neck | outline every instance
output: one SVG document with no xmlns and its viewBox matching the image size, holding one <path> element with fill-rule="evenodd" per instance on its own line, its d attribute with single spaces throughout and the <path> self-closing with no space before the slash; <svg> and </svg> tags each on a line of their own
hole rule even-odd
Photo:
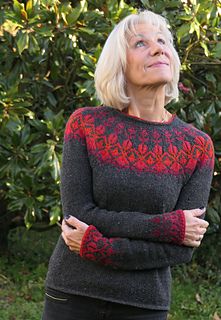
<svg viewBox="0 0 221 320">
<path fill-rule="evenodd" d="M 130 98 L 130 103 L 128 107 L 128 114 L 141 118 L 148 121 L 163 122 L 167 121 L 169 116 L 164 107 L 165 105 L 165 87 L 151 88 L 140 89 L 136 90 L 130 86 L 127 91 Z"/>
</svg>

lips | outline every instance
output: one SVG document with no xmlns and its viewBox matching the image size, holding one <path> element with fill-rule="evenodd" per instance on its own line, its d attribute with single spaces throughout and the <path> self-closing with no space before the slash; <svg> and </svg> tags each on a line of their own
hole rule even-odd
<svg viewBox="0 0 221 320">
<path fill-rule="evenodd" d="M 155 62 L 152 64 L 148 66 L 148 68 L 153 67 L 163 66 L 164 65 L 168 66 L 170 65 L 166 62 L 162 61 L 159 61 Z"/>
</svg>

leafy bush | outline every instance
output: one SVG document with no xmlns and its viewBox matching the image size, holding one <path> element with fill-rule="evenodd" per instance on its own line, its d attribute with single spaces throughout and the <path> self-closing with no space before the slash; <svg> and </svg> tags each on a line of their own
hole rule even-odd
<svg viewBox="0 0 221 320">
<path fill-rule="evenodd" d="M 59 192 L 59 179 L 63 132 L 66 119 L 75 108 L 99 103 L 95 97 L 93 81 L 94 69 L 105 39 L 116 23 L 124 17 L 140 8 L 150 9 L 165 16 L 169 21 L 176 40 L 177 47 L 182 63 L 179 102 L 169 105 L 170 110 L 177 113 L 186 121 L 209 133 L 215 143 L 216 157 L 216 166 L 208 217 L 211 222 L 211 231 L 217 230 L 220 224 L 221 200 L 220 196 L 221 178 L 220 172 L 221 162 L 221 76 L 220 71 L 221 57 L 220 27 L 221 5 L 219 1 L 208 2 L 204 0 L 176 1 L 137 1 L 109 0 L 83 1 L 34 0 L 22 1 L 14 0 L 12 4 L 6 1 L 1 4 L 0 19 L 0 131 L 0 218 L 1 224 L 0 235 L 4 238 L 10 228 L 24 222 L 28 228 L 37 226 L 41 229 L 42 223 L 53 225 L 61 218 L 61 210 Z"/>
</svg>

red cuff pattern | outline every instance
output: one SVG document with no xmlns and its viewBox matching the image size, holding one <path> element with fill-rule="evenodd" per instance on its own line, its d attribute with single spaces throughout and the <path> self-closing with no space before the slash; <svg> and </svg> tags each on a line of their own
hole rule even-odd
<svg viewBox="0 0 221 320">
<path fill-rule="evenodd" d="M 149 238 L 154 241 L 171 243 L 175 244 L 180 245 L 183 243 L 185 235 L 185 218 L 183 210 L 177 210 L 167 214 L 159 215 L 158 217 L 154 217 L 151 220 L 154 226 L 153 230 L 149 233 Z"/>
<path fill-rule="evenodd" d="M 111 265 L 113 268 L 116 264 L 116 268 L 117 267 L 116 263 L 111 258 L 114 254 L 116 257 L 116 253 L 113 249 L 113 242 L 118 238 L 106 238 L 92 225 L 90 225 L 87 229 L 84 235 L 82 240 L 80 252 L 80 256 L 85 259 L 102 263 L 104 265 Z"/>
</svg>

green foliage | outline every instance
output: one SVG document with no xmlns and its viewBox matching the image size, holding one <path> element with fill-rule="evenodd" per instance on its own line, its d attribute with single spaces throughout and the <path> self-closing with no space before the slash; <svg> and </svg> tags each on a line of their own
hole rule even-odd
<svg viewBox="0 0 221 320">
<path fill-rule="evenodd" d="M 220 1 L 195 0 L 187 1 L 161 1 L 152 0 L 134 1 L 112 0 L 80 1 L 36 0 L 20 1 L 14 0 L 13 3 L 6 1 L 1 4 L 0 19 L 0 182 L 0 201 L 5 203 L 10 217 L 21 216 L 29 229 L 35 222 L 45 220 L 51 224 L 56 223 L 61 217 L 59 190 L 59 179 L 63 133 L 66 119 L 75 108 L 98 104 L 95 94 L 93 80 L 95 66 L 105 40 L 115 24 L 124 17 L 140 8 L 147 8 L 166 17 L 170 23 L 182 64 L 180 91 L 180 100 L 168 106 L 172 112 L 176 112 L 186 121 L 209 133 L 215 143 L 216 157 L 216 165 L 208 217 L 211 223 L 211 232 L 216 231 L 220 225 L 221 203 L 221 169 L 221 75 L 220 70 L 221 58 L 220 26 L 221 6 Z"/>
<path fill-rule="evenodd" d="M 216 285 L 211 288 L 211 284 L 206 281 L 201 280 L 202 282 L 195 283 L 193 284 L 191 280 L 187 279 L 184 281 L 178 278 L 173 282 L 172 294 L 172 298 L 171 313 L 169 316 L 168 320 L 178 320 L 182 319 L 199 320 L 211 320 L 220 319 L 221 310 L 220 299 L 221 290 L 220 286 Z"/>
<path fill-rule="evenodd" d="M 53 228 L 46 232 L 42 233 L 28 230 L 20 227 L 12 230 L 9 234 L 9 252 L 7 256 L 1 256 L 0 261 L 0 285 L 1 289 L 0 294 L 0 319 L 5 320 L 11 319 L 22 320 L 26 319 L 31 320 L 37 320 L 41 318 L 43 306 L 44 292 L 44 285 L 49 258 L 60 232 L 59 228 Z"/>
</svg>

